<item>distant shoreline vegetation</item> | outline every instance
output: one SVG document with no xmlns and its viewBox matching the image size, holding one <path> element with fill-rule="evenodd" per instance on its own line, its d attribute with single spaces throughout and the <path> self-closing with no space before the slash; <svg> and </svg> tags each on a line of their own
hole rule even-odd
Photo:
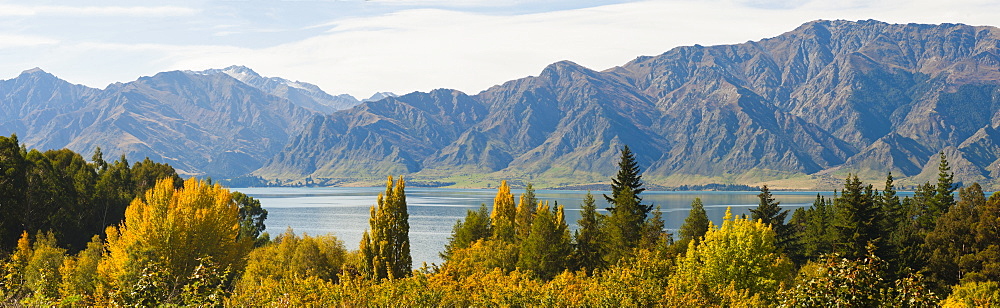
<svg viewBox="0 0 1000 308">
<path fill-rule="evenodd" d="M 225 186 L 234 188 L 257 187 L 333 187 L 348 181 L 342 179 L 319 179 L 307 178 L 302 181 L 292 181 L 268 180 L 256 175 L 245 175 L 235 178 L 218 180 L 219 183 Z M 739 184 L 730 184 L 711 183 L 698 185 L 682 185 L 673 187 L 650 184 L 646 184 L 649 191 L 759 191 L 761 187 Z M 570 185 L 548 188 L 552 190 L 577 190 L 606 191 L 610 189 L 610 183 L 593 183 L 587 184 Z M 457 182 L 449 181 L 425 180 L 414 179 L 407 182 L 408 186 L 416 188 L 441 188 L 455 185 Z M 519 185 L 520 181 L 509 181 L 512 187 L 523 186 Z M 483 187 L 483 189 L 491 189 L 491 187 Z"/>
</svg>

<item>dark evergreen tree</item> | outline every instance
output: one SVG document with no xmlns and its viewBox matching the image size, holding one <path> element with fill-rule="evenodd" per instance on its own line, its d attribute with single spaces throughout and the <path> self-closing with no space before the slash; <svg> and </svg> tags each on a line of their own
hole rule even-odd
<svg viewBox="0 0 1000 308">
<path fill-rule="evenodd" d="M 979 215 L 986 205 L 986 199 L 979 184 L 975 183 L 970 186 L 959 190 L 960 201 L 945 212 L 937 221 L 936 227 L 926 235 L 925 244 L 929 256 L 927 266 L 932 280 L 936 282 L 938 289 L 943 291 L 956 284 L 970 272 L 980 269 L 979 264 L 968 257 L 977 253 L 979 248 L 976 238 L 977 232 L 975 228 L 980 219 Z"/>
<path fill-rule="evenodd" d="M 25 154 L 18 140 L 17 136 L 13 134 L 9 137 L 0 136 L 0 251 L 10 251 L 15 245 L 23 229 L 17 217 L 17 213 L 24 211 L 27 187 L 27 163 L 24 158 Z"/>
<path fill-rule="evenodd" d="M 634 155 L 627 145 L 622 148 L 619 163 L 619 169 L 611 184 L 612 196 L 604 195 L 605 199 L 612 205 L 607 209 L 614 213 L 614 208 L 619 206 L 618 202 L 624 202 L 624 200 L 619 200 L 623 194 L 627 194 L 634 199 L 634 203 L 641 206 L 641 213 L 644 219 L 645 214 L 652 210 L 652 206 L 641 205 L 642 201 L 640 194 L 644 191 L 641 173 L 640 169 Z"/>
<path fill-rule="evenodd" d="M 618 171 L 616 177 L 612 179 L 612 196 L 603 195 L 612 206 L 608 208 L 610 214 L 602 232 L 607 237 L 604 243 L 603 256 L 606 264 L 613 264 L 631 252 L 638 247 L 643 236 L 644 223 L 646 223 L 647 215 L 651 210 L 651 206 L 641 204 L 642 199 L 637 195 L 644 190 L 639 168 L 633 153 L 626 145 L 621 151 Z"/>
<path fill-rule="evenodd" d="M 607 219 L 602 232 L 605 237 L 602 247 L 602 254 L 605 264 L 614 264 L 638 247 L 642 234 L 643 225 L 645 220 L 641 210 L 642 205 L 638 204 L 638 200 L 632 194 L 632 190 L 624 190 L 617 195 L 614 203 L 616 206 Z"/>
<path fill-rule="evenodd" d="M 539 206 L 532 223 L 530 234 L 520 244 L 519 255 L 517 267 L 526 270 L 533 272 L 539 277 L 546 280 L 550 279 L 567 268 L 570 254 L 572 250 L 568 227 L 565 221 L 563 208 L 557 205 L 551 209 L 546 202 Z"/>
<path fill-rule="evenodd" d="M 574 233 L 573 267 L 576 270 L 583 270 L 590 274 L 597 269 L 603 268 L 603 262 L 601 252 L 601 238 L 602 240 L 600 221 L 601 215 L 596 212 L 596 204 L 593 196 L 589 191 L 583 200 L 581 216 L 577 223 L 580 228 Z"/>
<path fill-rule="evenodd" d="M 776 201 L 766 185 L 762 185 L 760 195 L 758 193 L 759 203 L 757 208 L 750 209 L 751 215 L 751 220 L 759 220 L 764 223 L 770 225 L 776 234 L 777 246 L 781 249 L 786 249 L 790 242 L 792 236 L 790 227 L 786 225 L 786 219 L 788 214 L 788 210 L 782 210 L 780 206 L 780 202 Z"/>
<path fill-rule="evenodd" d="M 519 240 L 525 239 L 531 231 L 531 227 L 539 202 L 535 196 L 533 185 L 529 183 L 526 187 L 524 193 L 520 196 L 515 215 L 515 226 L 514 224 L 516 238 Z"/>
<path fill-rule="evenodd" d="M 700 240 L 707 233 L 710 223 L 702 202 L 700 198 L 696 198 L 691 203 L 689 213 L 684 222 L 678 231 L 679 237 L 678 241 L 671 246 L 672 253 L 676 255 L 681 255 L 685 254 L 691 242 Z"/>
<path fill-rule="evenodd" d="M 446 244 L 445 249 L 440 255 L 443 260 L 448 261 L 453 253 L 458 250 L 466 248 L 476 241 L 488 238 L 490 237 L 490 231 L 491 223 L 489 213 L 485 204 L 481 204 L 480 208 L 476 211 L 471 210 L 467 210 L 467 214 L 464 220 L 459 220 L 454 227 L 448 244 Z"/>
<path fill-rule="evenodd" d="M 673 242 L 672 237 L 669 233 L 665 231 L 665 223 L 662 217 L 662 213 L 661 209 L 658 205 L 645 220 L 643 223 L 641 230 L 640 240 L 638 244 L 638 248 L 647 249 L 662 253 L 668 253 L 667 249 Z"/>
<path fill-rule="evenodd" d="M 836 219 L 834 225 L 837 237 L 835 244 L 835 250 L 848 258 L 863 258 L 867 252 L 866 246 L 870 244 L 878 246 L 883 233 L 879 225 L 880 218 L 875 195 L 871 185 L 864 186 L 856 175 L 849 175 L 845 182 L 844 190 L 840 196 L 833 201 L 836 208 Z"/>
<path fill-rule="evenodd" d="M 238 211 L 240 227 L 239 236 L 240 239 L 246 238 L 253 239 L 255 247 L 260 247 L 269 242 L 269 235 L 264 232 L 266 228 L 265 221 L 268 215 L 268 211 L 262 208 L 261 203 L 256 199 L 239 192 L 232 192 L 232 198 L 238 207 Z"/>
<path fill-rule="evenodd" d="M 956 189 L 954 181 L 954 175 L 951 171 L 951 169 L 946 157 L 943 152 L 940 152 L 940 160 L 938 168 L 938 179 L 935 188 L 935 194 L 930 211 L 930 215 L 935 218 L 940 216 L 955 204 L 953 193 L 954 193 Z"/>
<path fill-rule="evenodd" d="M 935 223 L 927 213 L 927 206 L 934 195 L 934 189 L 932 185 L 926 183 L 918 186 L 913 197 L 906 197 L 901 202 L 901 213 L 894 228 L 890 229 L 889 237 L 885 244 L 890 248 L 892 261 L 889 265 L 888 271 L 895 277 L 902 277 L 924 269 L 928 258 L 924 243 L 926 235 Z"/>
<path fill-rule="evenodd" d="M 136 195 L 130 166 L 125 156 L 123 154 L 120 159 L 108 164 L 107 168 L 100 171 L 95 189 L 97 195 L 96 202 L 100 211 L 101 222 L 98 227 L 102 231 L 108 226 L 118 223 L 124 219 L 125 209 Z"/>
<path fill-rule="evenodd" d="M 796 228 L 802 233 L 796 236 L 803 256 L 807 259 L 816 259 L 825 254 L 832 253 L 836 237 L 836 232 L 834 229 L 834 222 L 837 216 L 832 200 L 817 194 L 817 196 L 812 206 L 802 212 L 801 217 L 797 219 L 793 216 L 793 220 L 801 223 L 802 225 Z"/>
<path fill-rule="evenodd" d="M 137 196 L 141 196 L 148 190 L 152 188 L 158 180 L 166 178 L 174 178 L 175 188 L 179 188 L 183 186 L 183 181 L 172 166 L 164 163 L 159 163 L 152 161 L 147 157 L 142 161 L 136 162 L 131 168 L 132 182 L 135 188 L 134 192 Z"/>
<path fill-rule="evenodd" d="M 993 281 L 1000 281 L 1000 218 L 1000 193 L 995 192 L 990 197 L 982 208 L 979 214 L 980 218 L 976 224 L 972 228 L 976 234 L 976 252 L 962 259 L 963 264 L 969 269 L 962 278 L 966 281 L 984 282 Z"/>
</svg>

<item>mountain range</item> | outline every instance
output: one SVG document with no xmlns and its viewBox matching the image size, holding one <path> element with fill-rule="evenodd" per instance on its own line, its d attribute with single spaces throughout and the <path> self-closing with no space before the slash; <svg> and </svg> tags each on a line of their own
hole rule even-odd
<svg viewBox="0 0 1000 308">
<path fill-rule="evenodd" d="M 331 96 L 312 84 L 276 78 L 265 78 L 244 67 L 235 66 L 220 70 L 164 72 L 127 83 L 114 83 L 103 90 L 72 84 L 37 68 L 25 71 L 13 79 L 0 81 L 0 133 L 7 135 L 16 133 L 27 147 L 42 149 L 68 148 L 87 155 L 100 146 L 108 159 L 115 159 L 122 155 L 133 161 L 147 157 L 173 165 L 183 174 L 226 178 L 246 174 L 257 169 L 284 147 L 289 138 L 300 132 L 311 117 L 351 107 L 361 102 L 348 95 Z"/>
<path fill-rule="evenodd" d="M 460 186 L 483 187 L 502 179 L 535 183 L 545 187 L 604 182 L 615 173 L 618 149 L 626 144 L 635 152 L 648 183 L 669 186 L 712 183 L 767 184 L 789 188 L 823 188 L 834 186 L 850 172 L 871 180 L 882 180 L 889 171 L 906 186 L 935 178 L 939 152 L 946 154 L 959 181 L 977 181 L 996 188 L 1000 167 L 1000 28 L 957 24 L 892 24 L 876 21 L 819 21 L 810 22 L 777 37 L 731 45 L 678 47 L 656 56 L 645 56 L 600 72 L 564 60 L 550 65 L 535 76 L 509 81 L 473 95 L 446 89 L 380 97 L 363 102 L 346 95 L 331 96 L 313 85 L 276 78 L 265 78 L 242 66 L 196 72 L 167 72 L 99 90 L 71 84 L 39 70 L 30 70 L 13 79 L 0 82 L 0 133 L 16 132 L 28 146 L 92 151 L 94 146 L 135 159 L 145 156 L 170 163 L 190 173 L 227 177 L 250 173 L 263 178 L 337 185 L 377 183 L 386 175 L 403 173 L 413 179 Z"/>
</svg>

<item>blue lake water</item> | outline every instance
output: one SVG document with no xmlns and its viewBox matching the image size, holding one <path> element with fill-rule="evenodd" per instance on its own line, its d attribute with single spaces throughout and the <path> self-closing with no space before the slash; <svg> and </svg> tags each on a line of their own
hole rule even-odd
<svg viewBox="0 0 1000 308">
<path fill-rule="evenodd" d="M 274 237 L 290 227 L 298 234 L 306 233 L 312 235 L 331 234 L 342 240 L 348 249 L 357 249 L 362 233 L 368 228 L 369 208 L 376 204 L 377 195 L 385 188 L 326 188 L 314 187 L 292 188 L 281 187 L 277 188 L 239 188 L 233 189 L 258 199 L 270 213 L 266 221 L 267 231 Z M 406 193 L 410 222 L 411 254 L 416 268 L 423 262 L 440 263 L 439 253 L 447 242 L 455 222 L 465 217 L 467 210 L 475 210 L 484 202 L 489 208 L 496 193 L 495 189 L 406 188 Z M 667 192 L 647 191 L 642 194 L 645 203 L 660 206 L 668 230 L 673 234 L 683 224 L 694 198 L 701 198 L 708 216 L 717 224 L 721 221 L 727 207 L 731 207 L 734 214 L 748 214 L 749 209 L 758 206 L 757 192 Z M 587 191 L 536 190 L 537 198 L 565 206 L 566 221 L 575 229 L 580 215 L 580 206 Z M 818 193 L 828 197 L 832 196 L 832 192 L 772 192 L 776 200 L 780 201 L 783 207 L 791 210 L 811 205 Z M 594 191 L 599 210 L 607 207 L 602 192 Z M 516 200 L 523 190 L 512 190 Z M 900 195 L 910 195 L 901 191 Z"/>
</svg>

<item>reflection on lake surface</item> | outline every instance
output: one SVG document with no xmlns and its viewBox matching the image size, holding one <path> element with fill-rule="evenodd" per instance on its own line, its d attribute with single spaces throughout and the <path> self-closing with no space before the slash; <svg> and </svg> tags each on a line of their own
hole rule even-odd
<svg viewBox="0 0 1000 308">
<path fill-rule="evenodd" d="M 275 188 L 239 188 L 235 189 L 260 200 L 263 207 L 268 210 L 267 231 L 274 237 L 290 227 L 298 234 L 307 233 L 311 235 L 332 234 L 342 240 L 348 249 L 357 249 L 363 231 L 368 228 L 369 208 L 375 204 L 377 196 L 385 188 L 327 188 L 307 187 L 299 188 L 279 187 Z M 406 188 L 406 194 L 410 220 L 411 252 L 416 269 L 422 262 L 441 263 L 438 254 L 443 248 L 456 221 L 465 217 L 466 210 L 475 210 L 484 202 L 489 208 L 496 193 L 495 189 Z M 673 234 L 683 224 L 694 198 L 702 198 L 708 217 L 718 225 L 727 207 L 732 207 L 734 214 L 749 214 L 748 209 L 756 207 L 758 202 L 757 192 L 669 192 L 647 191 L 642 194 L 645 203 L 660 206 L 668 230 Z M 572 229 L 576 229 L 575 222 L 579 219 L 581 203 L 587 191 L 537 190 L 535 195 L 540 199 L 565 206 L 566 220 Z M 811 205 L 818 192 L 773 192 L 776 200 L 780 201 L 783 207 L 790 210 Z M 598 208 L 603 210 L 608 204 L 601 195 L 607 191 L 594 193 Z M 515 201 L 523 191 L 514 189 Z M 829 198 L 833 192 L 819 192 Z M 900 192 L 901 196 L 913 194 Z"/>
</svg>

